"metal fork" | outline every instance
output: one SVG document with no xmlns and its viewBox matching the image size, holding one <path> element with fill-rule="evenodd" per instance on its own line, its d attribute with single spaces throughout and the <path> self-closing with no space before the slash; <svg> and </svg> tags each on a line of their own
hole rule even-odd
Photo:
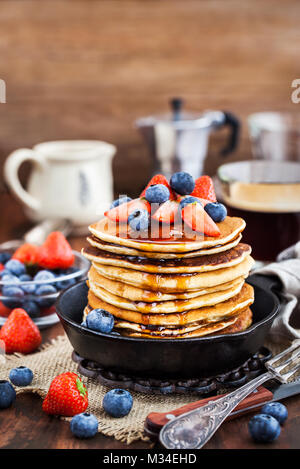
<svg viewBox="0 0 300 469">
<path fill-rule="evenodd" d="M 164 426 L 160 432 L 159 438 L 162 445 L 169 449 L 199 449 L 203 447 L 213 435 L 225 419 L 242 400 L 259 386 L 265 382 L 272 379 L 278 380 L 282 383 L 286 383 L 295 380 L 300 369 L 300 362 L 295 363 L 295 359 L 300 356 L 300 339 L 294 340 L 291 346 L 265 363 L 267 371 L 236 390 L 214 401 L 210 401 L 205 405 L 197 409 L 172 419 Z"/>
</svg>

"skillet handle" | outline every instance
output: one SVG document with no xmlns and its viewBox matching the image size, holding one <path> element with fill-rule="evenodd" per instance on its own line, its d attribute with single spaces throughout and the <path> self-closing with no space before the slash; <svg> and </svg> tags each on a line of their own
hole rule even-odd
<svg viewBox="0 0 300 469">
<path fill-rule="evenodd" d="M 258 286 L 264 289 L 270 290 L 275 294 L 279 295 L 281 291 L 282 287 L 280 280 L 275 276 L 268 276 L 254 273 L 247 278 L 247 283 L 248 283 L 254 286 Z"/>
</svg>

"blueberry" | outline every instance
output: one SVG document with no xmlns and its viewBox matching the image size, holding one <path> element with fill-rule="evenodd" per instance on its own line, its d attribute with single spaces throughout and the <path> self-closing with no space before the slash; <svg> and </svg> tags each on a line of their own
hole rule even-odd
<svg viewBox="0 0 300 469">
<path fill-rule="evenodd" d="M 178 172 L 173 174 L 170 180 L 170 185 L 172 189 L 176 192 L 181 195 L 187 195 L 193 192 L 195 185 L 194 179 L 193 178 L 189 173 L 183 172 Z"/>
<path fill-rule="evenodd" d="M 58 290 L 62 290 L 67 288 L 75 284 L 76 282 L 77 281 L 73 278 L 69 279 L 68 279 L 57 282 L 55 284 Z"/>
<path fill-rule="evenodd" d="M 3 275 L 3 277 L 1 279 L 2 282 L 6 284 L 16 284 L 20 283 L 20 279 L 14 275 L 13 275 L 10 273 Z"/>
<path fill-rule="evenodd" d="M 223 221 L 226 217 L 227 216 L 227 212 L 226 207 L 222 204 L 217 202 L 215 203 L 210 203 L 206 204 L 204 208 L 205 210 L 212 219 L 215 222 L 219 222 Z"/>
<path fill-rule="evenodd" d="M 57 289 L 59 290 L 63 290 L 75 284 L 76 282 L 76 280 L 74 279 L 70 279 L 62 281 L 56 283 Z"/>
<path fill-rule="evenodd" d="M 149 224 L 149 215 L 147 211 L 148 210 L 136 210 L 130 214 L 128 218 L 128 222 L 131 228 L 135 231 L 140 231 L 145 230 L 148 228 Z"/>
<path fill-rule="evenodd" d="M 89 313 L 86 318 L 86 324 L 89 329 L 99 332 L 106 333 L 110 333 L 112 330 L 114 326 L 114 318 L 112 314 L 103 309 L 95 309 Z"/>
<path fill-rule="evenodd" d="M 28 274 L 22 274 L 19 278 L 19 279 L 21 282 L 25 282 L 32 281 L 33 280 L 31 276 Z"/>
<path fill-rule="evenodd" d="M 262 407 L 261 412 L 264 414 L 270 415 L 276 419 L 280 424 L 283 424 L 287 418 L 288 417 L 288 413 L 287 409 L 282 403 L 278 402 L 271 402 L 266 404 Z"/>
<path fill-rule="evenodd" d="M 16 259 L 10 259 L 10 260 L 6 262 L 5 267 L 6 270 L 10 271 L 10 272 L 18 277 L 26 272 L 26 270 L 25 265 L 18 260 Z"/>
<path fill-rule="evenodd" d="M 36 318 L 40 316 L 40 309 L 36 302 L 35 301 L 25 300 L 23 303 L 23 308 L 31 318 Z"/>
<path fill-rule="evenodd" d="M 37 304 L 41 307 L 49 307 L 53 305 L 55 303 L 56 297 L 51 297 L 47 298 L 47 297 L 43 298 L 43 296 L 52 295 L 58 292 L 57 291 L 56 289 L 53 285 L 49 285 L 45 284 L 46 285 L 42 285 L 38 286 L 35 293 L 37 298 L 36 299 Z"/>
<path fill-rule="evenodd" d="M 2 289 L 2 293 L 6 298 L 2 298 L 2 302 L 6 307 L 11 308 L 17 308 L 21 306 L 22 304 L 22 300 L 24 296 L 24 292 L 20 287 L 11 285 L 5 285 Z"/>
<path fill-rule="evenodd" d="M 11 406 L 14 401 L 15 401 L 16 397 L 16 393 L 13 387 L 9 381 L 4 380 L 0 380 L 0 409 L 5 409 Z"/>
<path fill-rule="evenodd" d="M 179 206 L 181 211 L 186 205 L 193 203 L 198 203 L 202 205 L 200 200 L 198 198 L 191 196 L 190 196 L 183 198 L 180 202 Z"/>
<path fill-rule="evenodd" d="M 248 428 L 251 435 L 253 439 L 257 442 L 271 442 L 277 439 L 281 431 L 279 422 L 275 418 L 270 415 L 264 414 L 260 414 L 255 416 L 249 421 Z"/>
<path fill-rule="evenodd" d="M 35 290 L 36 290 L 36 286 L 34 283 L 30 283 L 30 284 L 20 286 L 25 293 L 30 294 L 34 294 Z M 19 279 L 21 282 L 32 282 L 32 280 L 33 280 L 31 276 L 27 274 L 24 274 L 20 276 Z"/>
<path fill-rule="evenodd" d="M 131 409 L 133 404 L 133 400 L 131 394 L 127 390 L 121 389 L 114 389 L 107 392 L 104 397 L 102 405 L 105 412 L 113 417 L 118 418 L 128 415 Z"/>
<path fill-rule="evenodd" d="M 151 203 L 156 203 L 160 204 L 165 202 L 169 199 L 170 195 L 169 189 L 164 185 L 162 184 L 157 184 L 149 186 L 146 190 L 145 195 L 146 200 L 150 202 Z"/>
<path fill-rule="evenodd" d="M 78 414 L 73 417 L 70 423 L 70 427 L 71 431 L 76 437 L 81 438 L 90 438 L 96 435 L 98 431 L 98 421 L 96 417 L 92 414 L 87 412 Z"/>
<path fill-rule="evenodd" d="M 53 273 L 47 270 L 40 270 L 34 277 L 34 281 L 39 281 L 37 282 L 43 281 L 47 281 L 45 280 L 52 281 L 57 277 L 53 274 Z"/>
<path fill-rule="evenodd" d="M 110 207 L 110 209 L 114 208 L 118 206 L 131 201 L 132 199 L 130 197 L 126 196 L 122 196 L 117 199 L 113 201 Z"/>
<path fill-rule="evenodd" d="M 83 322 L 82 320 L 81 326 L 86 327 L 87 327 L 87 324 L 85 319 Z"/>
<path fill-rule="evenodd" d="M 0 271 L 0 277 L 2 282 L 2 277 L 6 275 L 11 275 L 11 274 L 8 270 L 4 269 Z"/>
<path fill-rule="evenodd" d="M 1 252 L 0 255 L 0 263 L 3 264 L 7 263 L 11 258 L 11 254 L 8 252 Z"/>
<path fill-rule="evenodd" d="M 62 281 L 55 282 L 55 285 L 58 290 L 62 290 L 67 288 L 75 284 L 76 283 L 76 279 L 74 278 L 69 278 L 71 279 L 60 280 Z M 57 278 L 73 274 L 76 272 L 78 272 L 78 268 L 74 267 L 71 267 L 67 269 L 61 269 L 56 272 Z"/>
<path fill-rule="evenodd" d="M 12 369 L 9 374 L 9 378 L 12 383 L 17 386 L 27 386 L 32 383 L 33 377 L 33 372 L 27 367 L 23 366 L 19 366 L 19 367 Z"/>
<path fill-rule="evenodd" d="M 37 287 L 36 292 L 36 296 L 47 295 L 53 294 L 57 292 L 56 288 L 53 285 L 45 284 Z"/>
</svg>

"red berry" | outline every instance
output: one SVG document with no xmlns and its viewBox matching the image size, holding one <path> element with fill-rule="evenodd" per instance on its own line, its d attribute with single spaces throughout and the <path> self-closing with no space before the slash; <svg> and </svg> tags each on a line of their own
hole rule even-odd
<svg viewBox="0 0 300 469">
<path fill-rule="evenodd" d="M 51 383 L 49 390 L 43 402 L 42 407 L 44 412 L 51 415 L 72 416 L 84 412 L 88 405 L 88 392 L 81 380 L 75 373 L 70 372 L 66 372 L 55 377 Z"/>
<path fill-rule="evenodd" d="M 11 312 L 11 309 L 7 307 L 0 301 L 0 316 L 3 317 L 8 317 L 10 312 Z"/>
<path fill-rule="evenodd" d="M 16 250 L 12 257 L 14 259 L 16 259 L 25 264 L 31 264 L 29 265 L 37 264 L 38 260 L 38 252 L 39 248 L 37 246 L 27 243 L 25 243 Z"/>
<path fill-rule="evenodd" d="M 153 177 L 152 178 L 147 185 L 140 195 L 141 198 L 145 196 L 147 188 L 152 185 L 162 184 L 166 186 L 169 190 L 170 194 L 170 200 L 175 200 L 176 198 L 176 196 L 171 188 L 169 183 L 165 176 L 161 174 L 158 174 Z"/>
<path fill-rule="evenodd" d="M 126 203 L 120 205 L 111 209 L 103 214 L 112 221 L 121 222 L 128 222 L 128 216 L 136 210 L 147 210 L 150 214 L 151 207 L 150 203 L 146 199 L 138 198 Z"/>
<path fill-rule="evenodd" d="M 190 195 L 196 197 L 200 198 L 205 199 L 211 202 L 216 202 L 216 197 L 214 189 L 213 181 L 212 180 L 209 176 L 205 175 L 204 175 L 195 180 L 195 187 L 193 191 Z"/>
<path fill-rule="evenodd" d="M 25 354 L 35 351 L 41 343 L 41 335 L 38 328 L 26 312 L 26 311 L 20 308 L 16 308 L 10 313 L 6 321 L 0 331 L 0 340 L 4 341 L 5 345 L 5 350 L 7 354 L 17 352 Z"/>
<path fill-rule="evenodd" d="M 152 218 L 158 221 L 158 222 L 169 223 L 174 223 L 179 214 L 179 205 L 177 201 L 173 201 L 169 200 L 160 205 L 159 207 L 155 212 Z"/>
<path fill-rule="evenodd" d="M 4 266 L 1 262 L 0 264 L 0 271 L 4 270 L 5 267 Z"/>
<path fill-rule="evenodd" d="M 218 227 L 215 223 L 205 211 L 200 203 L 190 203 L 185 206 L 182 210 L 182 217 L 184 221 L 191 229 L 195 231 L 200 232 L 208 236 L 215 237 L 220 235 L 220 231 Z"/>
<path fill-rule="evenodd" d="M 38 250 L 38 262 L 39 266 L 48 269 L 66 269 L 72 266 L 74 262 L 74 255 L 71 247 L 65 237 L 61 232 L 57 231 L 49 234 L 46 240 L 42 246 Z"/>
</svg>

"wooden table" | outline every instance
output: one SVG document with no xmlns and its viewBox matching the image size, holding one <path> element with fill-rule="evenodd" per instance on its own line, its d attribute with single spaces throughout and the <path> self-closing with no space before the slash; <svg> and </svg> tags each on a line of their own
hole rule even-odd
<svg viewBox="0 0 300 469">
<path fill-rule="evenodd" d="M 73 437 L 69 429 L 69 424 L 53 417 L 46 416 L 42 411 L 40 396 L 29 394 L 25 394 L 18 397 L 13 407 L 0 411 L 0 448 L 13 449 L 33 448 L 70 449 L 74 448 L 91 449 L 147 449 L 151 447 L 148 443 L 139 441 L 128 446 L 113 439 L 100 434 L 90 440 L 79 440 Z M 223 424 L 206 447 L 210 449 L 248 449 L 267 448 L 271 449 L 288 448 L 293 449 L 300 448 L 300 396 L 290 398 L 285 401 L 289 413 L 289 417 L 277 442 L 270 445 L 258 445 L 252 442 L 248 434 L 247 426 L 249 419 L 249 415 Z M 0 242 L 19 237 L 30 226 L 26 221 L 19 206 L 7 195 L 2 195 L 0 204 L 2 221 L 0 225 Z M 42 332 L 44 342 L 63 333 L 62 325 L 58 324 Z M 75 238 L 70 240 L 75 249 L 79 249 L 85 239 Z"/>
</svg>

